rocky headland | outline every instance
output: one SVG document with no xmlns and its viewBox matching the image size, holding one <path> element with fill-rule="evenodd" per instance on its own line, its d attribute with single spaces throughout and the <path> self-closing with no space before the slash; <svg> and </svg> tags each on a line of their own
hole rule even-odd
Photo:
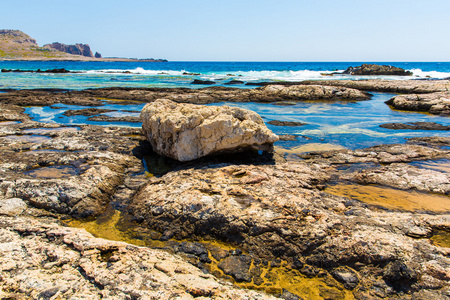
<svg viewBox="0 0 450 300">
<path fill-rule="evenodd" d="M 186 89 L 129 89 L 119 88 L 78 91 L 11 91 L 0 96 L 0 296 L 4 298 L 72 298 L 149 299 L 153 298 L 268 299 L 276 297 L 287 299 L 444 299 L 450 297 L 450 248 L 434 238 L 450 233 L 449 177 L 445 167 L 450 157 L 450 139 L 437 137 L 411 139 L 405 144 L 383 145 L 357 150 L 316 151 L 300 155 L 301 160 L 289 161 L 275 153 L 250 152 L 225 156 L 209 156 L 185 163 L 162 163 L 165 159 L 153 153 L 146 137 L 151 129 L 88 125 L 66 126 L 32 121 L 21 106 L 45 106 L 60 103 L 99 107 L 105 100 L 120 103 L 149 103 L 157 108 L 153 115 L 174 109 L 189 110 L 192 106 L 178 103 L 208 103 L 224 101 L 254 101 L 269 102 L 315 100 L 319 101 L 368 100 L 368 94 L 352 88 L 314 85 L 281 86 L 273 85 L 250 90 L 226 88 Z M 108 111 L 88 108 L 80 112 L 69 112 L 94 117 Z M 68 225 L 84 227 L 98 236 L 110 237 L 124 242 L 104 240 Z M 247 122 L 243 113 L 230 123 Z M 175 127 L 171 132 L 181 134 L 188 126 Z M 142 162 L 154 161 L 154 172 Z M 442 81 L 437 83 L 431 90 L 442 88 Z M 252 288 L 261 292 L 238 288 Z"/>
<path fill-rule="evenodd" d="M 49 60 L 72 61 L 135 61 L 158 62 L 167 62 L 167 60 L 161 59 L 138 59 L 111 57 L 103 58 L 101 54 L 97 52 L 94 54 L 88 44 L 78 43 L 74 45 L 68 45 L 57 42 L 40 47 L 35 39 L 31 38 L 30 36 L 19 30 L 4 30 L 0 30 L 0 60 Z"/>
</svg>

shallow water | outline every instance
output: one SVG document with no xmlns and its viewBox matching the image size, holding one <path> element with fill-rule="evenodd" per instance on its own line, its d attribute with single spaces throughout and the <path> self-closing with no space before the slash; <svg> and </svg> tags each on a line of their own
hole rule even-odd
<svg viewBox="0 0 450 300">
<path fill-rule="evenodd" d="M 8 135 L 10 136 L 5 136 L 5 138 L 21 141 L 23 141 L 35 143 L 42 143 L 50 140 L 53 138 L 49 137 L 40 135 Z"/>
<path fill-rule="evenodd" d="M 223 272 L 218 266 L 218 262 L 211 253 L 211 248 L 219 248 L 224 251 L 233 251 L 238 248 L 228 244 L 216 241 L 200 241 L 208 250 L 208 256 L 212 262 L 203 264 L 209 272 L 218 277 L 223 278 L 243 288 L 262 290 L 271 294 L 281 294 L 284 289 L 306 299 L 318 300 L 325 299 L 331 294 L 339 296 L 333 299 L 354 299 L 353 294 L 331 278 L 307 278 L 298 271 L 288 266 L 287 262 L 281 261 L 278 266 L 273 267 L 269 264 L 261 270 L 262 283 L 258 284 L 254 282 L 237 282 Z M 96 237 L 112 240 L 125 242 L 139 246 L 145 246 L 155 248 L 166 248 L 184 242 L 175 240 L 163 241 L 158 240 L 161 235 L 153 231 L 141 228 L 136 224 L 130 221 L 129 217 L 114 209 L 110 206 L 105 213 L 95 220 L 88 221 L 78 220 L 67 220 L 63 221 L 66 225 L 85 229 Z M 333 286 L 328 285 L 325 280 L 333 281 Z"/>
<path fill-rule="evenodd" d="M 351 199 L 357 200 L 368 204 L 393 210 L 416 212 L 449 213 L 450 211 L 450 197 L 442 195 L 421 193 L 414 191 L 409 191 L 401 190 L 385 187 L 369 185 L 345 184 L 329 185 L 324 191 L 331 194 L 347 197 Z"/>
<path fill-rule="evenodd" d="M 220 106 L 225 105 L 234 106 L 252 110 L 260 114 L 265 122 L 272 120 L 303 122 L 309 124 L 301 127 L 279 126 L 267 125 L 276 135 L 288 134 L 299 136 L 296 141 L 279 141 L 274 144 L 278 147 L 297 152 L 344 148 L 354 149 L 363 148 L 380 144 L 393 143 L 404 143 L 406 138 L 429 136 L 439 136 L 450 137 L 450 132 L 446 131 L 400 130 L 385 129 L 378 126 L 384 123 L 395 122 L 403 123 L 423 121 L 434 122 L 450 126 L 450 118 L 419 113 L 396 111 L 387 106 L 384 102 L 391 98 L 394 94 L 376 93 L 372 100 L 352 102 L 300 102 L 292 106 L 281 106 L 265 103 L 224 103 L 210 104 Z M 113 122 L 96 122 L 88 121 L 86 116 L 75 116 L 67 117 L 62 114 L 67 110 L 74 110 L 87 108 L 83 106 L 57 104 L 53 106 L 59 109 L 53 109 L 49 107 L 28 107 L 25 112 L 34 120 L 42 122 L 55 123 L 66 125 L 86 124 L 101 125 L 112 125 L 132 127 L 141 127 L 141 123 Z M 106 100 L 103 105 L 96 108 L 110 109 L 115 111 L 104 114 L 110 116 L 137 116 L 145 104 L 133 105 L 118 104 Z"/>
<path fill-rule="evenodd" d="M 74 132 L 80 130 L 80 128 L 78 127 L 60 127 L 56 128 L 34 128 L 22 130 L 22 133 L 27 134 L 43 135 L 56 133 L 61 132 Z"/>
<path fill-rule="evenodd" d="M 436 231 L 430 239 L 434 245 L 442 247 L 445 247 L 450 248 L 450 232 L 444 231 L 438 231 L 437 233 Z"/>
<path fill-rule="evenodd" d="M 56 166 L 50 166 L 38 168 L 28 171 L 24 172 L 25 175 L 30 176 L 34 178 L 52 179 L 61 178 L 65 178 L 70 177 L 76 175 L 78 175 L 80 171 L 78 168 L 68 165 L 58 165 Z"/>
</svg>

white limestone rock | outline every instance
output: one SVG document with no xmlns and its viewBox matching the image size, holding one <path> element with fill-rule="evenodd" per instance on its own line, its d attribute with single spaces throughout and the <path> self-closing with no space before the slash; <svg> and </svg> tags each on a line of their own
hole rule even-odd
<svg viewBox="0 0 450 300">
<path fill-rule="evenodd" d="M 271 147 L 273 143 L 280 138 L 266 127 L 262 119 L 257 113 L 244 109 L 226 106 L 207 106 L 188 104 L 179 104 L 166 99 L 160 99 L 146 105 L 141 112 L 142 127 L 145 135 L 151 144 L 154 151 L 159 154 L 173 158 L 180 161 L 190 161 L 214 153 L 236 151 L 250 147 L 256 147 L 261 150 L 265 150 Z"/>
</svg>

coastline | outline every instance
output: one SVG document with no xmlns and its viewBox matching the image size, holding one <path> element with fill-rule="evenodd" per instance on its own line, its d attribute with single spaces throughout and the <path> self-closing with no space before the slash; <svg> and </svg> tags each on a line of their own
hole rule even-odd
<svg viewBox="0 0 450 300">
<path fill-rule="evenodd" d="M 174 162 L 153 154 L 149 143 L 138 128 L 89 125 L 66 125 L 33 121 L 25 112 L 27 106 L 59 108 L 64 105 L 96 106 L 111 102 L 124 110 L 127 104 L 136 105 L 167 97 L 180 103 L 245 102 L 320 102 L 329 94 L 328 102 L 343 102 L 347 97 L 349 106 L 369 101 L 360 89 L 322 85 L 283 86 L 274 84 L 249 90 L 217 87 L 197 89 L 143 88 L 121 88 L 89 89 L 64 93 L 47 91 L 19 90 L 0 95 L 0 171 L 4 180 L 0 186 L 0 202 L 9 204 L 0 206 L 2 234 L 19 245 L 26 244 L 31 231 L 37 235 L 31 240 L 49 251 L 37 256 L 32 251 L 22 256 L 23 271 L 32 270 L 42 281 L 42 290 L 26 289 L 23 293 L 74 293 L 81 290 L 55 289 L 54 275 L 64 268 L 64 280 L 76 279 L 90 287 L 81 293 L 95 297 L 103 292 L 109 295 L 150 295 L 149 291 L 120 274 L 121 267 L 128 266 L 128 275 L 152 285 L 160 291 L 176 291 L 188 297 L 229 297 L 253 299 L 268 299 L 272 297 L 312 297 L 334 299 L 381 299 L 400 296 L 409 299 L 427 297 L 444 298 L 450 294 L 449 247 L 435 242 L 432 237 L 450 232 L 450 215 L 446 200 L 450 192 L 448 185 L 449 138 L 429 138 L 411 139 L 402 144 L 383 144 L 368 148 L 313 151 L 298 154 L 294 160 L 276 152 L 261 154 L 253 152 L 229 156 L 208 157 L 185 163 Z M 450 81 L 422 81 L 410 80 L 387 83 L 382 80 L 363 82 L 369 90 L 391 92 L 394 85 L 420 103 L 431 94 L 435 105 L 443 111 Z M 10 266 L 1 264 L 4 288 L 9 291 L 18 277 Z M 97 239 L 78 229 L 68 228 L 62 224 L 85 228 L 95 235 L 130 243 L 126 244 Z M 262 289 L 270 295 L 225 285 L 217 278 L 227 279 L 244 288 Z M 167 251 L 159 254 L 133 245 L 163 247 Z M 410 205 L 393 201 L 403 197 L 417 201 Z M 148 266 L 145 272 L 126 263 L 133 257 L 136 266 Z M 173 260 L 173 254 L 183 257 L 186 264 Z M 103 113 L 91 109 L 80 113 L 90 115 Z M 145 277 L 146 271 L 159 276 L 157 280 Z M 111 225 L 108 231 L 98 229 L 105 222 Z M 424 110 L 419 105 L 411 105 L 411 109 Z M 289 278 L 295 278 L 295 284 L 288 284 Z M 380 190 L 369 190 L 375 183 Z M 403 100 L 408 95 L 393 95 Z M 433 97 L 442 94 L 441 102 Z M 30 256 L 39 257 L 37 264 Z M 353 86 L 355 81 L 342 84 Z M 432 171 L 427 166 L 434 163 Z"/>
</svg>

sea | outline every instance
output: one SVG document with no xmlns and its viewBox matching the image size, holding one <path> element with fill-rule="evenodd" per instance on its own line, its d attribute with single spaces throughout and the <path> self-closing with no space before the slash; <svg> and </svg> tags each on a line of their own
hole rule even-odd
<svg viewBox="0 0 450 300">
<path fill-rule="evenodd" d="M 120 87 L 203 88 L 208 86 L 231 86 L 225 84 L 233 80 L 244 82 L 230 87 L 237 88 L 258 88 L 253 83 L 266 82 L 314 80 L 383 79 L 394 80 L 408 79 L 433 80 L 450 78 L 450 62 L 376 62 L 376 63 L 396 66 L 412 72 L 414 76 L 375 76 L 329 75 L 337 72 L 341 72 L 351 66 L 358 66 L 366 62 L 86 62 L 38 61 L 0 61 L 0 69 L 43 70 L 63 68 L 75 72 L 64 74 L 42 73 L 0 73 L 0 92 L 21 89 L 47 89 L 78 90 L 94 88 Z M 296 141 L 279 141 L 274 145 L 281 151 L 294 155 L 315 150 L 339 149 L 343 148 L 356 149 L 382 144 L 397 143 L 405 143 L 408 138 L 427 136 L 450 136 L 450 131 L 398 130 L 380 128 L 383 123 L 434 122 L 450 127 L 450 118 L 423 113 L 398 111 L 383 103 L 396 95 L 387 93 L 372 93 L 372 99 L 365 101 L 337 102 L 301 102 L 291 106 L 280 106 L 264 103 L 222 103 L 210 105 L 230 105 L 252 110 L 260 114 L 264 121 L 277 120 L 302 122 L 308 125 L 294 127 L 267 125 L 271 130 L 280 135 L 288 134 L 296 137 Z M 67 117 L 62 114 L 69 109 L 81 109 L 85 107 L 58 104 L 53 107 L 27 107 L 26 112 L 36 121 L 73 125 L 90 124 L 141 127 L 140 123 L 106 122 L 97 122 L 89 121 L 83 116 Z M 138 115 L 144 104 L 140 105 L 119 105 L 106 100 L 102 108 L 115 110 L 105 115 L 115 116 Z M 192 85 L 195 79 L 213 81 L 214 85 Z"/>
</svg>

